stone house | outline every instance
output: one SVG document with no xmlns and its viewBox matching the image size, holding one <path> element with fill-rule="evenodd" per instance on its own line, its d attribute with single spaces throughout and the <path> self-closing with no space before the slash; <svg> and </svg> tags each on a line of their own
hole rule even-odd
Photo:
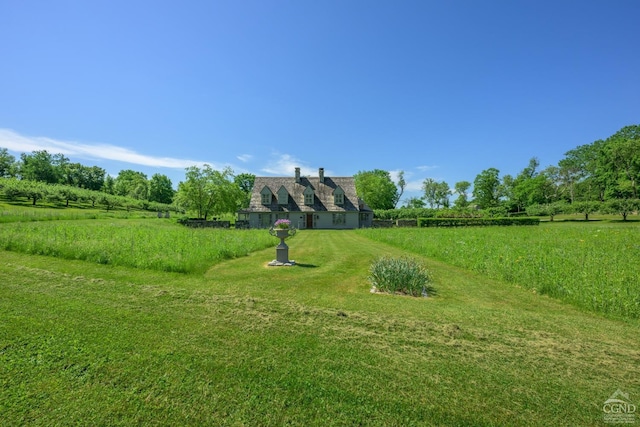
<svg viewBox="0 0 640 427">
<path fill-rule="evenodd" d="M 300 168 L 295 168 L 295 175 L 290 177 L 256 177 L 249 207 L 238 212 L 238 220 L 248 222 L 249 228 L 269 228 L 277 219 L 289 219 L 295 228 L 304 229 L 349 229 L 372 226 L 373 212 L 356 194 L 355 181 L 353 177 L 326 177 L 323 168 L 319 168 L 318 177 L 305 177 L 300 175 Z"/>
</svg>

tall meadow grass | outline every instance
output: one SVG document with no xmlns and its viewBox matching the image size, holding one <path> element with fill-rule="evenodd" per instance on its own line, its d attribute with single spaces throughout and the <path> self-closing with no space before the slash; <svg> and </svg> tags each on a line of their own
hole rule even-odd
<svg viewBox="0 0 640 427">
<path fill-rule="evenodd" d="M 106 212 L 95 209 L 89 209 L 85 210 L 75 209 L 24 208 L 22 209 L 14 207 L 10 209 L 4 210 L 0 206 L 0 223 L 17 222 L 45 221 L 62 220 L 93 219 L 99 219 L 120 218 L 124 219 L 143 218 L 152 218 L 157 217 L 157 213 L 144 211 L 134 211 L 128 212 L 124 210 Z"/>
<path fill-rule="evenodd" d="M 621 317 L 640 318 L 640 226 L 636 224 L 610 223 L 546 223 L 536 227 L 500 227 L 409 229 L 364 229 L 357 232 L 369 238 L 484 274 L 492 278 L 504 280 L 594 311 Z"/>
<path fill-rule="evenodd" d="M 205 271 L 208 267 L 222 260 L 246 255 L 251 252 L 275 245 L 275 239 L 263 230 L 190 229 L 165 220 L 115 220 L 88 220 L 8 223 L 0 225 L 0 249 L 72 259 L 84 260 L 97 263 L 184 273 L 199 272 Z"/>
</svg>

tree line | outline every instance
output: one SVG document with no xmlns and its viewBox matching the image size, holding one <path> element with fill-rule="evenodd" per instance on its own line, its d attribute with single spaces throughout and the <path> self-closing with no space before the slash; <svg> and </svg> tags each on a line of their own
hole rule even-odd
<svg viewBox="0 0 640 427">
<path fill-rule="evenodd" d="M 528 213 L 532 215 L 554 215 L 561 212 L 576 212 L 585 214 L 586 219 L 590 213 L 598 211 L 622 214 L 625 220 L 628 213 L 640 209 L 638 182 L 640 181 L 640 125 L 625 126 L 607 139 L 579 146 L 567 152 L 557 164 L 541 169 L 539 161 L 535 156 L 515 177 L 508 174 L 500 177 L 500 171 L 492 167 L 481 171 L 472 182 L 466 181 L 456 182 L 452 189 L 448 183 L 428 178 L 422 184 L 423 196 L 409 198 L 401 208 L 408 209 L 420 209 L 443 210 L 452 215 L 469 210 L 487 210 L 503 213 Z M 384 216 L 382 212 L 396 208 L 404 189 L 404 174 L 400 173 L 397 185 L 392 182 L 389 172 L 379 170 L 358 172 L 355 176 L 358 195 L 365 200 L 370 207 Z"/>
<path fill-rule="evenodd" d="M 423 195 L 405 200 L 402 215 L 412 209 L 440 211 L 439 215 L 468 216 L 480 210 L 492 215 L 528 213 L 534 215 L 554 215 L 561 212 L 582 212 L 586 219 L 591 212 L 602 211 L 621 213 L 625 219 L 628 213 L 639 209 L 640 153 L 640 125 L 632 125 L 623 128 L 605 140 L 599 140 L 568 151 L 558 164 L 541 169 L 538 159 L 534 157 L 515 177 L 510 175 L 500 176 L 500 171 L 492 167 L 481 171 L 472 182 L 460 181 L 452 187 L 444 181 L 437 182 L 431 178 L 425 179 L 422 185 Z M 186 169 L 185 181 L 180 182 L 176 191 L 167 175 L 155 174 L 149 180 L 144 173 L 123 169 L 114 179 L 98 166 L 87 166 L 71 162 L 63 154 L 51 154 L 44 150 L 21 154 L 18 161 L 4 148 L 0 148 L 0 173 L 5 191 L 16 196 L 18 187 L 24 196 L 36 201 L 46 196 L 43 184 L 60 186 L 57 191 L 49 191 L 49 197 L 66 200 L 66 204 L 81 197 L 90 197 L 95 206 L 97 196 L 108 209 L 113 203 L 125 203 L 121 197 L 145 206 L 155 203 L 193 212 L 200 218 L 229 213 L 248 207 L 255 176 L 247 173 L 235 175 L 231 169 L 215 170 L 208 165 L 201 167 L 193 166 Z M 389 216 L 385 212 L 396 208 L 400 202 L 406 186 L 404 172 L 400 171 L 396 184 L 388 171 L 376 169 L 371 171 L 360 171 L 354 175 L 357 194 L 380 216 Z M 72 190 L 74 188 L 103 193 L 114 197 L 89 195 Z"/>
<path fill-rule="evenodd" d="M 9 200 L 16 200 L 20 198 L 27 198 L 34 207 L 39 201 L 44 200 L 69 207 L 71 202 L 76 202 L 89 204 L 93 207 L 101 207 L 108 211 L 117 208 L 123 208 L 127 210 L 145 210 L 161 212 L 174 211 L 181 211 L 178 206 L 136 199 L 124 196 L 120 196 L 99 191 L 58 184 L 48 184 L 43 182 L 0 177 L 0 194 Z"/>
<path fill-rule="evenodd" d="M 0 178 L 13 178 L 23 181 L 28 181 L 66 186 L 89 190 L 98 191 L 113 195 L 151 202 L 166 204 L 171 204 L 175 193 L 170 179 L 166 175 L 154 174 L 149 180 L 144 173 L 131 170 L 123 170 L 114 178 L 107 174 L 104 168 L 96 166 L 86 166 L 79 163 L 74 163 L 62 154 L 52 154 L 45 150 L 37 150 L 30 153 L 21 153 L 19 160 L 10 154 L 6 148 L 0 148 Z"/>
<path fill-rule="evenodd" d="M 108 210 L 118 207 L 164 211 L 192 211 L 200 218 L 206 219 L 210 216 L 231 213 L 248 206 L 255 176 L 247 173 L 235 175 L 231 169 L 216 171 L 207 164 L 201 168 L 194 166 L 187 168 L 185 181 L 179 183 L 177 191 L 173 187 L 171 180 L 165 175 L 156 173 L 149 180 L 144 173 L 128 169 L 120 171 L 115 178 L 107 174 L 105 170 L 97 166 L 88 166 L 72 162 L 62 154 L 52 154 L 45 150 L 22 153 L 18 160 L 4 148 L 0 148 L 0 191 L 10 199 L 24 197 L 32 201 L 33 206 L 40 200 L 64 202 L 67 207 L 71 201 L 82 201 L 103 207 Z"/>
</svg>

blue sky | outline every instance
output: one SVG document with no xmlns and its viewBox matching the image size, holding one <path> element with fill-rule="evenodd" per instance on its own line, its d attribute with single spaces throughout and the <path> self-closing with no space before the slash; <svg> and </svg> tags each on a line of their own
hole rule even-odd
<svg viewBox="0 0 640 427">
<path fill-rule="evenodd" d="M 420 185 L 426 177 L 449 182 L 470 181 L 481 171 L 493 166 L 505 174 L 518 174 L 535 155 L 543 167 L 557 163 L 569 149 L 609 136 L 624 126 L 640 123 L 640 29 L 640 1 L 543 0 L 429 1 L 327 0 L 261 1 L 64 1 L 0 0 L 0 145 L 15 154 L 40 149 L 66 154 L 72 161 L 101 166 L 114 176 L 123 168 L 168 175 L 175 185 L 184 178 L 184 167 L 204 163 L 262 176 L 293 175 L 295 166 L 301 166 L 303 174 L 315 174 L 321 166 L 332 176 L 350 176 L 364 169 L 404 170 L 409 186 L 406 196 L 421 196 Z"/>
</svg>

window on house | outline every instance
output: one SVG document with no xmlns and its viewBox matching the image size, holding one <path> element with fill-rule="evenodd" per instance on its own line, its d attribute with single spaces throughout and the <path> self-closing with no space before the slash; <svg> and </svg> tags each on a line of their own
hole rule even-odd
<svg viewBox="0 0 640 427">
<path fill-rule="evenodd" d="M 339 205 L 343 205 L 344 203 L 344 192 L 341 187 L 337 187 L 334 191 L 333 193 L 334 199 L 334 204 Z"/>
<path fill-rule="evenodd" d="M 277 194 L 278 202 L 279 205 L 284 205 L 288 203 L 288 198 L 289 194 L 284 186 L 279 189 Z"/>
<path fill-rule="evenodd" d="M 259 214 L 259 221 L 261 226 L 263 227 L 267 227 L 271 226 L 272 223 L 271 218 L 271 214 Z"/>
<path fill-rule="evenodd" d="M 346 214 L 344 213 L 334 213 L 333 216 L 333 223 L 334 225 L 338 225 L 345 224 L 346 220 Z"/>
<path fill-rule="evenodd" d="M 304 192 L 304 201 L 305 205 L 313 205 L 314 203 L 314 193 L 313 189 L 310 188 L 312 187 L 307 187 Z"/>
<path fill-rule="evenodd" d="M 270 192 L 268 193 L 262 193 L 262 204 L 271 204 L 271 200 L 272 196 Z"/>
<path fill-rule="evenodd" d="M 277 214 L 276 215 L 276 220 L 281 219 L 289 219 L 289 214 L 287 213 L 279 213 Z"/>
</svg>

